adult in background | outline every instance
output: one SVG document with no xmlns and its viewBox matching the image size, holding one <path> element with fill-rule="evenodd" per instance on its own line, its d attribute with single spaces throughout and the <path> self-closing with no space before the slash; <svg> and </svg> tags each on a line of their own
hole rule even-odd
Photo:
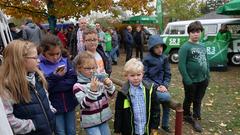
<svg viewBox="0 0 240 135">
<path fill-rule="evenodd" d="M 116 31 L 112 28 L 111 27 L 110 31 L 112 38 L 112 48 L 111 53 L 112 63 L 113 65 L 117 65 L 117 61 L 118 57 L 117 52 L 119 48 L 119 44 L 118 35 Z"/>
<path fill-rule="evenodd" d="M 139 52 L 140 54 L 140 59 L 143 60 L 143 50 L 145 39 L 145 34 L 142 30 L 141 28 L 142 28 L 139 24 L 136 28 L 136 30 L 133 35 L 135 43 L 136 49 L 136 58 L 139 58 Z"/>
<path fill-rule="evenodd" d="M 82 52 L 85 51 L 85 47 L 83 43 L 83 32 L 87 27 L 88 23 L 86 18 L 81 18 L 80 17 L 79 22 L 78 24 L 79 28 L 73 31 L 70 41 L 69 46 L 70 53 L 72 58 L 74 58 L 77 54 Z"/>
<path fill-rule="evenodd" d="M 105 41 L 104 37 L 105 39 L 105 33 L 103 31 L 100 23 L 96 22 L 95 24 L 98 35 L 98 40 L 99 38 L 98 43 L 98 45 L 100 45 L 104 48 L 104 52 L 106 49 L 105 44 L 104 40 Z"/>
<path fill-rule="evenodd" d="M 15 24 L 14 23 L 10 23 L 8 24 L 10 29 L 10 30 L 13 40 L 17 40 L 16 39 L 22 38 L 22 31 L 20 31 L 18 32 Z"/>
<path fill-rule="evenodd" d="M 230 42 L 232 38 L 231 33 L 228 29 L 227 25 L 226 24 L 222 24 L 221 27 L 221 28 L 217 34 L 216 39 L 218 41 L 224 41 L 228 43 Z"/>
<path fill-rule="evenodd" d="M 33 42 L 37 45 L 40 45 L 41 39 L 42 41 L 42 36 L 41 29 L 34 23 L 33 22 L 31 19 L 27 19 L 25 25 L 25 27 L 23 29 L 23 35 L 22 35 L 24 40 L 27 40 Z"/>
<path fill-rule="evenodd" d="M 126 63 L 130 58 L 131 60 L 132 55 L 132 51 L 134 43 L 134 41 L 131 31 L 132 33 L 132 28 L 129 24 L 129 26 L 127 26 L 127 28 L 124 33 L 124 40 L 126 47 Z"/>
</svg>

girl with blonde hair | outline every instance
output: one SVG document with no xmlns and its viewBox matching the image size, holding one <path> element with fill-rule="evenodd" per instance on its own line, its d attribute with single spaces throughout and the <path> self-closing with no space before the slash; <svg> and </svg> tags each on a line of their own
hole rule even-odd
<svg viewBox="0 0 240 135">
<path fill-rule="evenodd" d="M 54 115 L 50 107 L 50 104 L 47 95 L 46 87 L 47 85 L 46 81 L 42 73 L 38 68 L 38 63 L 39 63 L 36 46 L 34 43 L 27 41 L 16 40 L 9 43 L 9 45 L 5 48 L 3 56 L 4 58 L 3 64 L 1 65 L 0 80 L 0 91 L 2 98 L 3 103 L 7 116 L 9 122 L 15 134 L 49 135 L 52 135 L 55 120 Z"/>
</svg>

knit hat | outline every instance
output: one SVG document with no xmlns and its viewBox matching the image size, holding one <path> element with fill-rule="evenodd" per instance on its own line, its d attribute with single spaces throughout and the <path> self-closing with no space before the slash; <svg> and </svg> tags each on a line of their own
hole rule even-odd
<svg viewBox="0 0 240 135">
<path fill-rule="evenodd" d="M 148 50 L 150 51 L 154 46 L 158 45 L 162 45 L 165 50 L 165 48 L 166 46 L 164 42 L 163 43 L 163 39 L 159 36 L 161 35 L 153 35 L 149 37 L 148 42 Z"/>
<path fill-rule="evenodd" d="M 13 23 L 9 23 L 8 26 L 9 24 L 9 28 L 12 28 L 18 26 Z"/>
</svg>

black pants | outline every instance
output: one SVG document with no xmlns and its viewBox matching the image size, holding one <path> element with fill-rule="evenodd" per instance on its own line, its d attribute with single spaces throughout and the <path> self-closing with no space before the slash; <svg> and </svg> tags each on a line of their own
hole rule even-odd
<svg viewBox="0 0 240 135">
<path fill-rule="evenodd" d="M 136 45 L 136 58 L 139 58 L 139 52 L 140 54 L 140 58 L 142 61 L 143 57 L 143 45 L 139 44 L 141 45 Z"/>
<path fill-rule="evenodd" d="M 126 46 L 126 62 L 130 59 L 132 58 L 132 49 L 133 51 L 132 45 L 128 44 Z"/>
<path fill-rule="evenodd" d="M 208 81 L 207 79 L 201 82 L 195 83 L 194 83 L 190 85 L 187 85 L 183 83 L 184 85 L 185 96 L 183 104 L 184 116 L 191 116 L 191 113 L 190 109 L 192 102 L 193 104 L 193 117 L 197 119 L 201 119 L 201 106 L 202 100 L 205 94 L 206 89 L 208 85 Z"/>
</svg>

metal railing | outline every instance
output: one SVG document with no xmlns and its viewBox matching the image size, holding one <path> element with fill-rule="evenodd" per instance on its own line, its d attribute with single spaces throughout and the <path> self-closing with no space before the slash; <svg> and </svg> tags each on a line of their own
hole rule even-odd
<svg viewBox="0 0 240 135">
<path fill-rule="evenodd" d="M 181 103 L 178 102 L 174 100 L 171 100 L 169 103 L 169 108 L 170 108 L 176 112 L 175 119 L 175 135 L 182 135 L 182 131 L 183 119 L 183 111 Z M 114 78 L 111 77 L 112 82 L 117 85 L 121 87 L 124 83 L 124 81 Z"/>
</svg>

